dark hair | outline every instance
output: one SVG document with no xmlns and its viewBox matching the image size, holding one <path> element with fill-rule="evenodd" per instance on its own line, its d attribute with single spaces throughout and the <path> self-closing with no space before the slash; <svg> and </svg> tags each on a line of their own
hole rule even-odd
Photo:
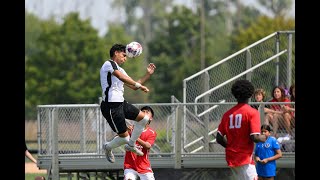
<svg viewBox="0 0 320 180">
<path fill-rule="evenodd" d="M 147 110 L 151 112 L 152 113 L 152 117 L 154 117 L 154 113 L 153 109 L 149 106 L 144 106 L 141 108 L 141 112 L 143 110 Z"/>
<path fill-rule="evenodd" d="M 295 97 L 293 93 L 293 89 L 295 89 L 295 84 L 292 84 L 290 87 L 289 91 L 290 97 L 290 99 L 293 103 L 295 101 Z"/>
<path fill-rule="evenodd" d="M 272 131 L 272 129 L 270 125 L 264 124 L 261 126 L 261 130 L 264 129 L 270 131 L 268 132 Z"/>
<path fill-rule="evenodd" d="M 286 95 L 285 90 L 283 87 L 279 86 L 275 86 L 272 91 L 271 94 L 271 95 L 273 98 L 274 99 L 275 99 L 274 92 L 277 88 L 281 91 L 281 101 L 280 99 L 281 102 L 285 100 L 283 99 L 286 99 Z"/>
<path fill-rule="evenodd" d="M 231 91 L 233 95 L 237 100 L 239 102 L 247 102 L 250 97 L 252 97 L 252 96 L 254 92 L 254 87 L 250 81 L 246 80 L 237 80 L 232 86 Z"/>
<path fill-rule="evenodd" d="M 110 58 L 112 58 L 113 57 L 115 52 L 117 51 L 126 52 L 126 46 L 122 44 L 114 44 L 111 48 L 109 54 L 110 54 Z"/>
</svg>

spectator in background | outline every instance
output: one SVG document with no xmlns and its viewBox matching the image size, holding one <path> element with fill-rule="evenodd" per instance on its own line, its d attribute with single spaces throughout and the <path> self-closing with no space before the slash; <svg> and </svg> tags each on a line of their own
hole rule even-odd
<svg viewBox="0 0 320 180">
<path fill-rule="evenodd" d="M 295 86 L 293 83 L 290 87 L 289 91 L 290 97 L 291 102 L 295 102 Z M 291 111 L 295 112 L 295 109 L 293 104 L 293 108 L 292 106 Z"/>
<path fill-rule="evenodd" d="M 29 151 L 25 142 L 25 157 L 26 157 L 34 163 L 37 164 L 37 161 L 32 155 Z M 43 176 L 37 176 L 36 175 L 35 180 L 45 180 L 45 177 Z"/>
<path fill-rule="evenodd" d="M 276 113 L 272 112 L 267 113 L 266 116 L 266 124 L 271 124 L 273 128 L 275 137 L 278 137 L 277 133 L 279 126 L 280 126 L 285 128 L 287 133 L 285 136 L 285 140 L 289 140 L 292 136 L 292 132 L 291 123 L 293 115 L 291 111 L 290 112 L 291 106 L 290 104 L 275 104 L 270 106 L 270 109 L 277 111 Z M 283 88 L 279 86 L 275 86 L 272 91 L 272 95 L 273 99 L 268 102 L 292 102 L 287 97 Z"/>
<path fill-rule="evenodd" d="M 37 161 L 32 155 L 29 151 L 25 142 L 25 156 L 30 160 L 36 164 L 37 164 Z"/>
<path fill-rule="evenodd" d="M 293 83 L 290 87 L 289 91 L 290 97 L 291 102 L 295 102 L 295 86 Z M 295 104 L 293 104 L 289 110 L 292 112 L 292 118 L 293 116 L 291 123 L 293 129 L 295 126 Z"/>
<path fill-rule="evenodd" d="M 264 143 L 260 142 L 256 143 L 255 152 L 254 158 L 256 162 L 256 167 L 258 176 L 258 180 L 273 180 L 276 175 L 276 160 L 282 157 L 282 153 L 280 147 L 280 146 L 275 137 L 271 136 L 270 134 L 272 130 L 270 126 L 271 125 L 262 125 L 261 128 L 261 133 L 265 135 L 266 135 L 267 139 Z"/>
<path fill-rule="evenodd" d="M 265 102 L 266 93 L 264 89 L 260 88 L 257 88 L 254 92 L 254 98 L 255 102 Z M 277 111 L 270 109 L 270 105 L 265 105 L 264 110 L 265 113 L 277 113 L 282 114 L 282 112 L 281 111 Z M 258 110 L 260 106 L 261 105 L 252 105 L 252 107 Z M 265 124 L 269 124 L 269 122 L 265 121 Z"/>
<path fill-rule="evenodd" d="M 254 102 L 264 102 L 266 93 L 265 94 L 265 90 L 261 88 L 257 88 L 254 92 L 253 94 L 254 98 Z M 251 105 L 252 107 L 258 110 L 260 106 L 259 104 L 254 104 L 256 105 Z"/>
</svg>

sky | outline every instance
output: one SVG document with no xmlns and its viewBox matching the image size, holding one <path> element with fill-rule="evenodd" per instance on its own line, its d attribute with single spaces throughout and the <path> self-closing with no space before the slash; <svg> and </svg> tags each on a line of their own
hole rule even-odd
<svg viewBox="0 0 320 180">
<path fill-rule="evenodd" d="M 115 10 L 111 8 L 111 4 L 112 0 L 96 0 L 92 1 L 84 0 L 25 0 L 25 7 L 29 13 L 30 11 L 43 19 L 48 19 L 51 15 L 55 15 L 57 22 L 62 21 L 63 16 L 72 11 L 80 10 L 80 18 L 84 19 L 90 17 L 91 21 L 93 27 L 99 30 L 99 35 L 104 35 L 107 31 L 107 23 L 115 21 L 119 19 L 123 19 L 126 17 L 120 18 L 119 16 L 124 16 L 124 13 L 120 13 Z M 174 3 L 179 4 L 184 3 L 186 6 L 193 7 L 194 0 L 175 0 Z M 241 0 L 245 5 L 254 6 L 260 6 L 254 2 L 257 0 Z M 295 0 L 293 0 L 293 5 L 292 9 L 290 13 L 291 16 L 295 17 Z M 267 12 L 262 9 L 260 8 L 262 12 Z"/>
</svg>

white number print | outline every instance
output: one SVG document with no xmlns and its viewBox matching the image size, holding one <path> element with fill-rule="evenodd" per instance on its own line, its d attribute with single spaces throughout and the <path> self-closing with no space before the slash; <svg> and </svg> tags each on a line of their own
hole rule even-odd
<svg viewBox="0 0 320 180">
<path fill-rule="evenodd" d="M 235 119 L 232 113 L 229 117 L 230 122 L 229 127 L 231 129 L 237 128 L 241 128 L 241 126 L 242 114 L 236 114 L 235 117 Z"/>
</svg>

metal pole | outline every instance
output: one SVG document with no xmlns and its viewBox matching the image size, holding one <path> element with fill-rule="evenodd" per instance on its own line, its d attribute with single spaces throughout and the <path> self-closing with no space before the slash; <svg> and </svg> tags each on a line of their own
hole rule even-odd
<svg viewBox="0 0 320 180">
<path fill-rule="evenodd" d="M 279 57 L 276 57 L 276 76 L 275 85 L 278 86 L 279 84 Z M 280 37 L 279 33 L 277 33 L 276 38 L 276 54 L 280 53 L 279 52 L 279 48 L 280 44 L 279 35 Z"/>
<path fill-rule="evenodd" d="M 53 144 L 52 148 L 53 152 L 52 159 L 52 176 L 53 180 L 58 180 L 59 178 L 59 158 L 58 141 L 58 122 L 59 118 L 58 117 L 59 109 L 57 108 L 56 107 L 53 111 L 52 125 L 53 129 L 52 138 Z"/>
<path fill-rule="evenodd" d="M 176 117 L 176 124 L 175 128 L 176 133 L 175 138 L 175 164 L 174 168 L 177 169 L 181 169 L 181 151 L 182 147 L 181 133 L 182 132 L 181 129 L 182 110 L 182 108 L 181 106 L 177 106 Z"/>
<path fill-rule="evenodd" d="M 292 82 L 292 35 L 290 32 L 288 35 L 288 53 L 287 68 L 288 66 L 287 73 L 287 87 L 289 88 L 291 86 Z"/>
</svg>

